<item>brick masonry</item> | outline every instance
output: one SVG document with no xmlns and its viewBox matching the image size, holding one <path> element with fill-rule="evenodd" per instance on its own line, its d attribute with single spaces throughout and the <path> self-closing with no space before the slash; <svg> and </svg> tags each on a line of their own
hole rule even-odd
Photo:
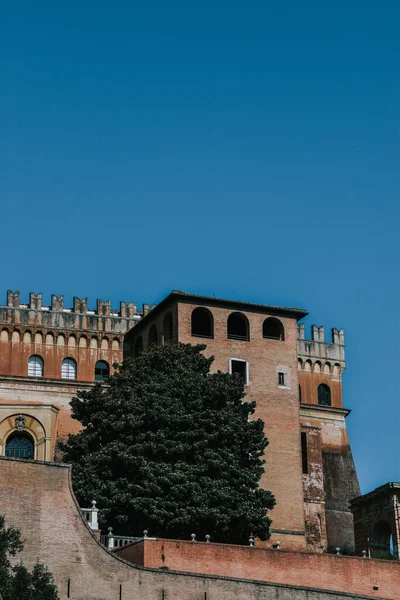
<svg viewBox="0 0 400 600">
<path fill-rule="evenodd" d="M 22 560 L 31 568 L 37 559 L 45 563 L 54 574 L 62 600 L 67 598 L 68 579 L 70 583 L 70 600 L 77 600 L 145 600 L 361 600 L 366 598 L 397 599 L 400 585 L 398 565 L 379 561 L 280 552 L 262 552 L 261 556 L 269 556 L 271 582 L 247 580 L 243 576 L 251 577 L 264 570 L 263 579 L 269 563 L 256 566 L 252 557 L 261 553 L 258 549 L 210 544 L 212 551 L 203 544 L 194 544 L 196 548 L 177 542 L 165 548 L 166 558 L 162 560 L 160 541 L 152 547 L 152 563 L 170 561 L 180 568 L 184 567 L 184 547 L 190 569 L 206 572 L 211 559 L 221 561 L 227 575 L 219 577 L 205 574 L 176 572 L 164 569 L 136 567 L 101 547 L 81 516 L 71 489 L 69 466 L 0 457 L 0 499 L 1 513 L 5 515 L 7 525 L 20 526 L 25 543 Z M 345 593 L 328 587 L 337 575 L 339 587 L 347 577 L 348 586 Z M 307 581 L 302 574 L 303 568 L 320 570 L 320 576 Z M 286 578 L 282 584 L 273 582 L 274 573 Z M 379 585 L 379 590 L 363 591 L 371 585 Z M 244 563 L 239 575 L 237 568 L 238 559 Z M 200 553 L 197 565 L 193 554 L 195 550 Z M 360 591 L 353 589 L 358 576 Z M 299 584 L 288 583 L 298 577 Z"/>
</svg>

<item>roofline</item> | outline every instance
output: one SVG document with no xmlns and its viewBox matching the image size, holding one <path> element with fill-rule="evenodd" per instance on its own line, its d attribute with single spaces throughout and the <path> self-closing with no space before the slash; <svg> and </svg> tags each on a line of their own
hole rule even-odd
<svg viewBox="0 0 400 600">
<path fill-rule="evenodd" d="M 365 500 L 369 500 L 375 496 L 389 491 L 390 490 L 400 490 L 400 482 L 389 482 L 381 486 L 364 495 L 361 495 L 351 500 L 350 501 L 350 505 L 354 505 L 361 502 Z"/>
<path fill-rule="evenodd" d="M 243 311 L 248 310 L 267 314 L 295 316 L 297 321 L 308 315 L 308 313 L 305 309 L 297 308 L 284 307 L 246 302 L 212 297 L 188 293 L 178 290 L 173 290 L 145 316 L 132 327 L 130 331 L 137 331 L 142 329 L 154 314 L 158 314 L 163 309 L 173 300 L 179 300 L 183 302 L 187 302 L 193 300 L 200 304 L 205 304 L 208 306 L 222 306 L 235 308 Z"/>
</svg>

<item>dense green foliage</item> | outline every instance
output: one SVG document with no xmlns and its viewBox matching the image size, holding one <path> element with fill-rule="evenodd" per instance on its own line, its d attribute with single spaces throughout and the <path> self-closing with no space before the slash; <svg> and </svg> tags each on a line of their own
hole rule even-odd
<svg viewBox="0 0 400 600">
<path fill-rule="evenodd" d="M 168 344 L 164 346 L 155 345 L 135 359 L 126 360 L 106 384 L 99 384 L 89 391 L 81 391 L 71 402 L 73 417 L 79 420 L 85 428 L 62 445 L 66 461 L 73 464 L 73 486 L 81 505 L 89 505 L 92 498 L 98 502 L 101 522 L 124 534 L 141 535 L 144 529 L 149 529 L 150 535 L 188 539 L 193 531 L 200 540 L 208 533 L 214 541 L 244 543 L 251 533 L 267 540 L 270 522 L 266 512 L 276 504 L 273 495 L 257 486 L 264 469 L 263 453 L 267 443 L 262 420 L 248 420 L 256 404 L 244 401 L 244 386 L 241 377 L 219 372 L 210 374 L 211 359 L 201 354 L 205 347 L 180 344 Z"/>
<path fill-rule="evenodd" d="M 38 562 L 30 573 L 24 565 L 20 563 L 13 567 L 9 557 L 15 557 L 23 548 L 23 543 L 21 540 L 20 531 L 12 527 L 5 527 L 5 521 L 4 516 L 0 516 L 0 600 L 60 600 L 52 576 L 46 568 Z"/>
</svg>

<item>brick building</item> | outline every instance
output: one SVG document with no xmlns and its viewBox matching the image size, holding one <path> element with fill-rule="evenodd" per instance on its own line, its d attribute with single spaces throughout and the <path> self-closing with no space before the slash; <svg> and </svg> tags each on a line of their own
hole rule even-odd
<svg viewBox="0 0 400 600">
<path fill-rule="evenodd" d="M 106 379 L 113 369 L 113 363 L 122 361 L 124 356 L 134 356 L 151 344 L 172 341 L 207 344 L 205 353 L 216 357 L 212 368 L 241 374 L 245 380 L 247 396 L 257 402 L 256 416 L 263 419 L 270 444 L 266 452 L 266 470 L 261 484 L 274 493 L 278 504 L 272 512 L 272 543 L 280 541 L 282 547 L 320 552 L 328 546 L 353 547 L 354 539 L 349 501 L 360 494 L 346 430 L 346 418 L 349 413 L 342 405 L 342 374 L 345 368 L 343 330 L 333 329 L 331 342 L 325 342 L 323 327 L 312 326 L 312 340 L 305 340 L 304 325 L 297 322 L 307 315 L 306 310 L 255 304 L 197 296 L 174 291 L 152 309 L 146 305 L 140 313 L 134 304 L 121 302 L 119 311 L 112 310 L 109 302 L 98 300 L 96 310 L 88 310 L 87 299 L 74 298 L 73 308 L 64 308 L 63 297 L 52 296 L 50 306 L 43 306 L 41 294 L 30 294 L 30 304 L 21 304 L 19 292 L 7 292 L 7 306 L 0 307 L 0 455 L 50 460 L 55 456 L 57 439 L 77 430 L 80 424 L 70 418 L 69 401 L 78 389 L 89 389 L 95 380 Z"/>
</svg>

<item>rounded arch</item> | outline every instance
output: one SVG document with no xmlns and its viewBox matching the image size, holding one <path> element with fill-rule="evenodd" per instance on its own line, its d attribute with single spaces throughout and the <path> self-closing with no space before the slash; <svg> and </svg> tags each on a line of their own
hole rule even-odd
<svg viewBox="0 0 400 600">
<path fill-rule="evenodd" d="M 35 334 L 34 343 L 37 344 L 42 344 L 43 342 L 43 336 L 42 332 L 36 332 Z"/>
<path fill-rule="evenodd" d="M 8 330 L 4 328 L 4 329 L 1 330 L 0 337 L 0 341 L 7 342 L 9 341 L 9 334 Z"/>
<path fill-rule="evenodd" d="M 301 371 L 303 367 L 303 361 L 300 357 L 298 360 L 298 370 Z"/>
<path fill-rule="evenodd" d="M 79 347 L 82 348 L 87 348 L 87 337 L 83 335 L 79 337 Z"/>
<path fill-rule="evenodd" d="M 90 348 L 93 349 L 97 349 L 98 347 L 98 341 L 97 337 L 93 336 L 90 340 Z"/>
<path fill-rule="evenodd" d="M 103 337 L 101 341 L 101 349 L 104 350 L 108 350 L 109 348 L 109 342 L 108 338 L 104 337 Z"/>
<path fill-rule="evenodd" d="M 269 339 L 279 340 L 284 341 L 284 328 L 282 322 L 278 319 L 273 317 L 269 317 L 263 321 L 263 337 Z"/>
<path fill-rule="evenodd" d="M 115 337 L 112 341 L 112 350 L 117 350 L 117 352 L 120 348 L 120 343 L 118 339 L 116 338 Z"/>
<path fill-rule="evenodd" d="M 64 379 L 77 379 L 77 364 L 75 360 L 73 358 L 67 357 L 62 360 L 61 369 L 61 378 Z"/>
<path fill-rule="evenodd" d="M 19 342 L 20 340 L 20 331 L 17 329 L 16 329 L 12 331 L 11 341 L 14 342 Z"/>
<path fill-rule="evenodd" d="M 50 332 L 46 334 L 46 345 L 53 345 L 54 343 L 54 335 Z"/>
<path fill-rule="evenodd" d="M 148 335 L 148 347 L 149 347 L 154 344 L 158 344 L 158 330 L 156 325 L 154 324 L 150 327 Z"/>
<path fill-rule="evenodd" d="M 314 372 L 317 373 L 321 373 L 322 366 L 320 361 L 316 361 L 314 364 Z"/>
<path fill-rule="evenodd" d="M 35 445 L 33 437 L 28 433 L 24 431 L 16 431 L 9 435 L 6 441 L 5 450 L 5 456 L 10 457 L 27 459 L 31 459 L 31 460 L 35 458 Z"/>
<path fill-rule="evenodd" d="M 324 366 L 323 370 L 324 374 L 328 374 L 329 375 L 331 371 L 331 366 L 329 362 L 326 362 L 324 365 Z"/>
<path fill-rule="evenodd" d="M 38 355 L 31 355 L 28 360 L 28 376 L 35 377 L 42 377 L 44 372 L 44 362 L 42 357 Z"/>
<path fill-rule="evenodd" d="M 376 557 L 388 556 L 391 552 L 392 532 L 390 524 L 384 520 L 379 520 L 375 525 L 373 529 L 372 539 L 370 540 L 370 544 L 372 551 L 373 556 Z"/>
<path fill-rule="evenodd" d="M 32 341 L 32 336 L 31 331 L 27 330 L 26 330 L 23 335 L 23 342 L 26 343 L 31 343 Z"/>
<path fill-rule="evenodd" d="M 191 316 L 191 336 L 210 338 L 212 339 L 214 336 L 214 320 L 211 311 L 203 307 L 197 307 L 192 311 Z"/>
<path fill-rule="evenodd" d="M 335 363 L 333 367 L 333 377 L 336 378 L 340 378 L 341 370 L 340 364 L 336 363 Z"/>
<path fill-rule="evenodd" d="M 249 324 L 247 317 L 243 313 L 235 312 L 230 314 L 227 320 L 227 335 L 228 339 L 240 340 L 247 341 L 250 339 Z"/>
<path fill-rule="evenodd" d="M 311 371 L 312 365 L 311 361 L 310 360 L 306 360 L 306 362 L 304 364 L 304 371 L 309 372 Z"/>
<path fill-rule="evenodd" d="M 172 341 L 173 335 L 173 319 L 172 314 L 171 312 L 167 312 L 164 317 L 163 322 L 163 343 L 167 342 Z"/>
<path fill-rule="evenodd" d="M 65 338 L 64 334 L 59 334 L 57 337 L 57 346 L 64 346 L 65 344 Z"/>
<path fill-rule="evenodd" d="M 329 386 L 325 384 L 320 384 L 318 387 L 318 404 L 322 406 L 331 406 L 331 392 Z"/>
<path fill-rule="evenodd" d="M 37 460 L 49 460 L 49 456 L 46 455 L 46 432 L 42 423 L 35 417 L 27 413 L 15 413 L 8 416 L 0 422 L 0 445 L 2 455 L 6 454 L 6 450 L 7 442 L 11 439 L 14 434 L 26 433 L 32 438 L 34 446 L 34 454 L 33 458 Z"/>
<path fill-rule="evenodd" d="M 95 381 L 104 381 L 108 379 L 110 375 L 110 367 L 108 362 L 101 360 L 96 362 L 95 367 Z"/>
<path fill-rule="evenodd" d="M 138 336 L 135 341 L 134 343 L 133 350 L 133 357 L 135 358 L 139 356 L 143 350 L 143 340 L 142 336 Z"/>
<path fill-rule="evenodd" d="M 76 346 L 76 339 L 75 335 L 70 335 L 68 339 L 68 347 L 75 348 Z"/>
</svg>

